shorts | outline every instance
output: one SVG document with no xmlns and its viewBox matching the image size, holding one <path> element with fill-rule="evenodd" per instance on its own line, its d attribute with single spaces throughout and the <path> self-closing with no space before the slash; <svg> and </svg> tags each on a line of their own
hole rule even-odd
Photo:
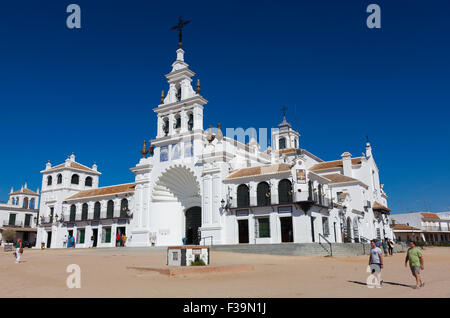
<svg viewBox="0 0 450 318">
<path fill-rule="evenodd" d="M 420 274 L 420 266 L 410 266 L 411 271 L 414 276 L 417 274 Z"/>
<path fill-rule="evenodd" d="M 381 271 L 381 264 L 375 263 L 373 263 L 369 265 L 371 269 L 371 272 L 374 273 L 380 273 Z"/>
</svg>

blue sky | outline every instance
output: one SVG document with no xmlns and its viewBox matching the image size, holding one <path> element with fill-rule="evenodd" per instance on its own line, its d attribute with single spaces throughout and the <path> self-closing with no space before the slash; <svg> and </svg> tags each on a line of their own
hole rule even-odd
<svg viewBox="0 0 450 318">
<path fill-rule="evenodd" d="M 202 95 L 210 101 L 205 108 L 204 126 L 220 124 L 224 127 L 275 127 L 281 120 L 281 107 L 286 104 L 288 120 L 301 132 L 301 146 L 325 160 L 338 159 L 345 150 L 358 157 L 364 149 L 365 135 L 369 136 L 393 213 L 415 210 L 449 210 L 450 150 L 449 115 L 450 45 L 448 40 L 450 3 L 446 1 L 363 1 L 359 0 L 261 1 L 124 1 L 82 0 L 60 1 L 41 0 L 37 1 L 3 1 L 0 6 L 0 73 L 1 141 L 0 200 L 6 201 L 11 186 L 18 187 L 26 181 L 33 190 L 41 185 L 41 171 L 48 159 L 54 164 L 62 163 L 69 154 L 75 152 L 78 161 L 89 166 L 96 162 L 102 174 L 100 181 L 102 186 L 133 181 L 133 174 L 128 170 L 139 161 L 141 142 L 155 137 L 156 117 L 152 110 L 158 103 L 161 91 L 168 89 L 165 78 L 175 57 L 177 34 L 170 30 L 180 15 L 193 21 L 185 28 L 184 39 L 185 58 L 202 82 Z M 69 31 L 65 23 L 69 3 L 78 3 L 82 11 L 82 29 Z M 365 24 L 367 16 L 366 8 L 372 2 L 381 6 L 381 29 L 368 29 Z"/>
</svg>

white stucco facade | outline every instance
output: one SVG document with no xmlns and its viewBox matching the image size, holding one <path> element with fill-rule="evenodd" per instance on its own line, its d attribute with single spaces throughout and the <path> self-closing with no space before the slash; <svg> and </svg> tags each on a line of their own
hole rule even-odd
<svg viewBox="0 0 450 318">
<path fill-rule="evenodd" d="M 367 142 L 365 154 L 354 159 L 347 152 L 338 160 L 325 162 L 301 147 L 300 134 L 291 127 L 284 117 L 278 129 L 271 132 L 269 137 L 273 146 L 262 151 L 254 135 L 247 135 L 250 141 L 246 144 L 224 134 L 221 127 L 204 129 L 203 115 L 208 102 L 201 94 L 199 81 L 194 91 L 191 82 L 195 74 L 184 60 L 184 52 L 180 47 L 170 73 L 166 75 L 169 87 L 161 96 L 161 103 L 153 109 L 157 117 L 157 126 L 149 150 L 144 144 L 141 160 L 129 170 L 135 175 L 135 183 L 98 188 L 100 174 L 96 166 L 87 167 L 76 162 L 74 154 L 63 164 L 53 167 L 49 162 L 43 171 L 38 242 L 43 242 L 49 247 L 62 247 L 65 235 L 72 233 L 77 239 L 76 247 L 89 247 L 91 236 L 95 236 L 96 246 L 114 246 L 117 232 L 126 233 L 126 246 L 165 246 L 186 244 L 248 244 L 294 242 L 316 242 L 325 238 L 332 242 L 355 242 L 366 239 L 392 237 L 388 219 L 387 197 L 379 180 L 379 171 L 372 154 L 371 144 Z"/>
</svg>

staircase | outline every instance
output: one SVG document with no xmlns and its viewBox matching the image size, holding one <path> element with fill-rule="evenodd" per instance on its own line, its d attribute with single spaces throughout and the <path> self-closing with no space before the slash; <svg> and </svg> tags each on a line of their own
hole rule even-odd
<svg viewBox="0 0 450 318">
<path fill-rule="evenodd" d="M 258 254 L 281 255 L 306 256 L 330 256 L 330 245 L 327 243 L 285 243 L 281 244 L 257 244 L 223 245 L 217 245 L 211 246 L 211 251 L 220 251 L 240 253 Z M 331 246 L 333 254 L 333 257 L 339 257 L 363 255 L 369 255 L 370 248 L 370 244 L 354 243 L 332 243 Z"/>
</svg>

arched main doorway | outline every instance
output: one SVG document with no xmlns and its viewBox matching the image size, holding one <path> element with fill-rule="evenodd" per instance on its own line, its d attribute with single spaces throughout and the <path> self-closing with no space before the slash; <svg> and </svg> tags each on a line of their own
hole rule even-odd
<svg viewBox="0 0 450 318">
<path fill-rule="evenodd" d="M 192 207 L 188 209 L 185 213 L 185 232 L 186 244 L 191 244 L 195 245 L 199 244 L 198 230 L 201 226 L 201 207 L 196 206 L 198 207 Z"/>
<path fill-rule="evenodd" d="M 190 244 L 198 244 L 198 228 L 202 226 L 201 204 L 201 195 L 199 179 L 193 169 L 184 165 L 175 165 L 165 169 L 156 180 L 152 193 L 152 197 L 150 218 L 148 223 L 152 232 L 156 232 L 156 239 L 157 245 L 179 245 L 183 243 Z"/>
</svg>

